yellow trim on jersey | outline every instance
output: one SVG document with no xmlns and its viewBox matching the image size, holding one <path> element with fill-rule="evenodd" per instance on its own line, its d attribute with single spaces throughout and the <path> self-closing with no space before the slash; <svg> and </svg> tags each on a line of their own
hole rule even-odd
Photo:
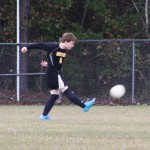
<svg viewBox="0 0 150 150">
<path fill-rule="evenodd" d="M 58 52 L 57 51 L 56 56 L 65 57 L 66 55 L 66 53 Z"/>
</svg>

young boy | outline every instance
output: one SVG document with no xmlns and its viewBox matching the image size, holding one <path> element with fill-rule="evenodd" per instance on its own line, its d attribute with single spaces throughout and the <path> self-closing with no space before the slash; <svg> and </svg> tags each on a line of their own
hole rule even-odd
<svg viewBox="0 0 150 150">
<path fill-rule="evenodd" d="M 63 75 L 61 71 L 62 65 L 66 56 L 67 51 L 71 50 L 74 46 L 77 41 L 77 40 L 76 36 L 72 33 L 68 32 L 69 33 L 65 33 L 62 35 L 61 42 L 58 44 L 54 44 L 42 43 L 32 44 L 26 47 L 24 47 L 20 50 L 24 53 L 27 52 L 28 49 L 34 49 L 34 48 L 43 50 L 47 52 L 48 65 L 47 67 L 46 74 L 46 78 L 48 86 L 49 87 L 51 96 L 48 99 L 45 106 L 43 113 L 40 115 L 40 119 L 45 120 L 49 120 L 52 118 L 48 115 L 58 97 L 59 97 L 59 91 L 60 91 L 65 94 L 65 95 L 70 101 L 79 106 L 83 109 L 84 112 L 87 112 L 94 103 L 96 99 L 94 98 L 91 100 L 83 103 L 80 99 L 75 96 L 68 87 L 63 77 Z"/>
</svg>

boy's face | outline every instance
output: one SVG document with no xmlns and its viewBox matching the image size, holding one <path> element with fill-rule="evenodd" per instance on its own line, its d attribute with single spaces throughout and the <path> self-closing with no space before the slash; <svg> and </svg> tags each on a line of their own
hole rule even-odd
<svg viewBox="0 0 150 150">
<path fill-rule="evenodd" d="M 75 43 L 74 41 L 69 41 L 71 42 L 65 42 L 66 49 L 69 50 L 70 50 L 74 47 Z"/>
</svg>

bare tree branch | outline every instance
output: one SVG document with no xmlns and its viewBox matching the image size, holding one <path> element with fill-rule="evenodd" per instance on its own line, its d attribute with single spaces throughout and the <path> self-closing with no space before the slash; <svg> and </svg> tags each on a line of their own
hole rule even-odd
<svg viewBox="0 0 150 150">
<path fill-rule="evenodd" d="M 148 21 L 149 23 L 148 16 L 148 0 L 146 0 L 145 3 L 145 16 L 146 22 L 145 20 L 146 24 L 146 37 L 148 38 L 149 37 L 148 28 Z"/>
<path fill-rule="evenodd" d="M 87 10 L 87 5 L 86 8 L 85 8 L 82 20 L 81 24 L 83 27 L 83 25 L 85 18 Z"/>
<path fill-rule="evenodd" d="M 140 12 L 135 2 L 133 1 L 135 0 L 132 0 L 134 6 L 136 10 L 139 14 L 143 24 L 146 29 L 146 27 L 145 22 L 141 15 L 140 16 Z"/>
</svg>

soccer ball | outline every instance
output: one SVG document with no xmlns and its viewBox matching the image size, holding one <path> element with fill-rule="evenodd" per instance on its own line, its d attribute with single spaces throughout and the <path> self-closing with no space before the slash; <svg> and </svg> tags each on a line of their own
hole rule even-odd
<svg viewBox="0 0 150 150">
<path fill-rule="evenodd" d="M 125 95 L 126 91 L 126 89 L 124 85 L 116 85 L 111 88 L 109 93 L 111 98 L 115 99 L 119 99 Z"/>
</svg>

